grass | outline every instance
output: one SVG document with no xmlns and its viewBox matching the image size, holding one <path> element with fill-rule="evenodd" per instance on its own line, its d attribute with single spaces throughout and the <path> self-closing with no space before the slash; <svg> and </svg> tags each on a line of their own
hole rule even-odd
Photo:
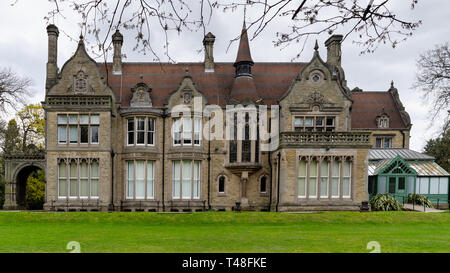
<svg viewBox="0 0 450 273">
<path fill-rule="evenodd" d="M 366 245 L 370 241 L 379 241 L 382 252 L 450 252 L 450 213 L 392 212 L 372 212 L 368 213 L 350 212 L 333 212 L 298 214 L 255 212 L 234 213 L 230 212 L 212 212 L 181 214 L 164 214 L 140 212 L 114 213 L 89 212 L 55 213 L 16 212 L 0 212 L 0 252 L 68 252 L 65 247 L 69 241 L 78 241 L 81 245 L 81 252 L 360 252 L 367 253 Z"/>
</svg>

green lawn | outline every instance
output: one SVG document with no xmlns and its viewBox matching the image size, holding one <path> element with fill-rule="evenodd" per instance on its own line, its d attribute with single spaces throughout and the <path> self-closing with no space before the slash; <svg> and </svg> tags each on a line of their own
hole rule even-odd
<svg viewBox="0 0 450 273">
<path fill-rule="evenodd" d="M 163 214 L 142 212 L 112 213 L 91 212 L 53 213 L 11 212 L 0 212 L 0 252 L 68 252 L 65 247 L 69 241 L 78 241 L 81 245 L 81 252 L 370 252 L 366 248 L 368 241 L 379 241 L 382 252 L 450 252 L 450 213 L 392 212 L 372 212 L 368 213 L 350 212 L 336 212 L 297 214 L 257 212 L 234 213 L 230 212 L 207 212 L 184 214 Z"/>
</svg>

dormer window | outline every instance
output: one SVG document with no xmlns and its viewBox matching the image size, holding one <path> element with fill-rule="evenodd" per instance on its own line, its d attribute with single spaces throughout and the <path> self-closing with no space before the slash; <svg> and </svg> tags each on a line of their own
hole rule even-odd
<svg viewBox="0 0 450 273">
<path fill-rule="evenodd" d="M 384 114 L 384 115 L 379 116 L 377 119 L 377 127 L 380 128 L 389 128 L 389 118 L 388 116 Z"/>
<path fill-rule="evenodd" d="M 236 67 L 236 76 L 243 75 L 251 75 L 251 64 L 249 63 L 239 63 Z"/>
</svg>

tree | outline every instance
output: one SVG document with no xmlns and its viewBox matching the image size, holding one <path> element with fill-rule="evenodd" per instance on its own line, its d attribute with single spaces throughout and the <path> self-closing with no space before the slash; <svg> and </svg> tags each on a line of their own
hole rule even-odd
<svg viewBox="0 0 450 273">
<path fill-rule="evenodd" d="M 20 145 L 21 141 L 20 130 L 17 124 L 16 120 L 12 119 L 8 122 L 8 124 L 7 128 L 3 130 L 3 133 L 1 137 L 2 139 L 3 144 L 2 151 L 3 149 L 3 154 L 9 154 L 15 152 L 17 152 L 21 150 L 21 146 Z"/>
<path fill-rule="evenodd" d="M 45 202 L 45 174 L 43 170 L 39 170 L 29 176 L 27 180 L 26 193 L 26 201 L 27 209 L 35 210 L 39 210 L 43 209 L 43 205 Z"/>
<path fill-rule="evenodd" d="M 0 114 L 7 114 L 10 108 L 17 110 L 17 106 L 25 105 L 25 98 L 30 95 L 29 87 L 32 85 L 32 80 L 29 78 L 20 76 L 8 68 L 3 68 L 5 69 L 0 70 Z"/>
<path fill-rule="evenodd" d="M 45 127 L 44 112 L 42 106 L 35 104 L 26 105 L 26 106 L 16 114 L 16 119 L 11 119 L 6 127 L 4 121 L 0 122 L 0 139 L 2 151 L 0 158 L 0 209 L 3 205 L 4 201 L 4 178 L 5 174 L 4 165 L 5 164 L 4 155 L 24 151 L 28 144 L 33 144 L 41 148 L 43 148 L 45 134 Z M 30 197 L 29 201 L 34 209 L 38 208 L 41 201 L 41 195 L 45 195 L 45 178 L 38 174 L 30 177 L 27 182 L 27 196 L 28 194 L 28 187 L 30 187 Z"/>
<path fill-rule="evenodd" d="M 28 104 L 21 110 L 16 114 L 17 119 L 19 123 L 20 132 L 22 140 L 21 145 L 21 150 L 24 151 L 28 144 L 33 144 L 42 149 L 44 148 L 45 132 L 45 125 L 44 112 L 43 107 L 39 104 Z"/>
<path fill-rule="evenodd" d="M 426 145 L 424 148 L 424 152 L 429 155 L 435 157 L 435 162 L 445 169 L 448 172 L 450 172 L 450 131 L 448 128 L 445 132 L 435 139 L 431 139 L 427 141 Z"/>
<path fill-rule="evenodd" d="M 363 47 L 362 53 L 371 52 L 377 48 L 380 43 L 389 43 L 394 47 L 400 42 L 412 35 L 412 31 L 418 28 L 421 22 L 403 19 L 391 9 L 392 0 L 375 1 L 351 0 L 347 1 L 339 0 L 237 0 L 233 1 L 217 0 L 200 0 L 196 1 L 174 0 L 161 1 L 153 0 L 120 0 L 116 1 L 96 0 L 83 1 L 79 0 L 48 0 L 54 5 L 46 17 L 48 23 L 56 19 L 63 20 L 70 17 L 66 13 L 74 11 L 80 16 L 79 24 L 84 35 L 93 37 L 98 48 L 106 62 L 106 52 L 111 49 L 111 42 L 110 35 L 117 29 L 128 31 L 133 31 L 136 42 L 135 48 L 145 53 L 150 52 L 158 62 L 160 58 L 152 46 L 152 36 L 157 29 L 162 30 L 165 36 L 165 54 L 170 61 L 168 32 L 196 31 L 201 30 L 206 34 L 206 28 L 216 11 L 225 13 L 231 11 L 244 10 L 249 31 L 253 31 L 252 40 L 270 25 L 287 26 L 289 30 L 276 33 L 275 46 L 283 46 L 300 42 L 306 43 L 309 36 L 324 33 L 330 34 L 339 31 L 345 31 L 344 40 L 350 33 L 356 33 L 354 42 Z M 408 5 L 413 9 L 417 6 L 418 0 L 403 1 L 402 5 Z M 240 30 L 235 37 L 230 43 L 239 38 Z"/>
<path fill-rule="evenodd" d="M 0 121 L 0 139 L 1 145 L 0 168 L 0 208 L 2 208 L 4 203 L 5 179 L 5 168 L 4 170 L 5 162 L 4 155 L 19 151 L 20 141 L 20 136 L 19 129 L 15 120 L 13 119 L 9 121 L 7 127 L 4 121 Z"/>
<path fill-rule="evenodd" d="M 434 49 L 426 51 L 425 53 L 421 54 L 416 63 L 418 71 L 416 75 L 416 79 L 413 85 L 416 89 L 420 89 L 424 94 L 424 99 L 432 101 L 432 106 L 430 112 L 432 121 L 443 114 L 445 118 L 444 123 L 444 134 L 449 129 L 450 111 L 449 113 L 450 105 L 450 48 L 448 42 L 441 45 L 437 45 Z"/>
</svg>

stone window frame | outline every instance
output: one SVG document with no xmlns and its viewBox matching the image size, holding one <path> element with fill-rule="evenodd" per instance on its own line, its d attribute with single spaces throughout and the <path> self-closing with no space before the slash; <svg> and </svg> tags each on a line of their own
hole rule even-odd
<svg viewBox="0 0 450 273">
<path fill-rule="evenodd" d="M 191 200 L 200 200 L 202 191 L 201 192 L 201 188 L 202 174 L 201 176 L 202 168 L 202 160 L 192 159 L 175 159 L 171 161 L 170 167 L 171 169 L 171 196 L 172 200 L 188 201 Z M 191 162 L 191 170 L 190 185 L 190 189 L 191 193 L 189 198 L 187 197 L 183 197 L 183 193 L 182 189 L 183 185 L 183 162 L 186 161 Z M 175 173 L 174 168 L 175 162 L 180 162 L 179 179 L 179 196 L 176 196 L 174 191 L 175 187 L 175 176 L 174 178 Z M 198 183 L 198 196 L 194 196 L 194 167 L 195 163 L 198 163 L 198 179 L 197 177 Z"/>
<path fill-rule="evenodd" d="M 393 148 L 393 142 L 394 136 L 388 135 L 390 136 L 383 136 L 379 135 L 381 136 L 375 136 L 374 147 L 374 148 L 378 149 L 389 148 Z M 377 140 L 380 139 L 381 143 L 380 141 L 381 146 L 379 147 L 377 147 Z M 389 140 L 389 147 L 386 147 L 386 140 Z"/>
<path fill-rule="evenodd" d="M 260 175 L 258 179 L 258 191 L 261 197 L 262 196 L 267 196 L 269 193 L 269 175 L 266 173 L 264 173 Z M 261 191 L 262 179 L 265 178 L 265 192 Z"/>
<path fill-rule="evenodd" d="M 308 76 L 308 80 L 314 85 L 321 85 L 324 81 L 326 77 L 322 70 L 318 69 L 315 69 L 311 71 Z M 314 78 L 316 75 L 318 78 L 317 82 L 316 80 L 315 82 Z"/>
<path fill-rule="evenodd" d="M 203 131 L 202 128 L 203 124 L 203 120 L 202 116 L 198 115 L 189 115 L 185 116 L 181 115 L 180 116 L 174 117 L 171 118 L 171 128 L 172 146 L 175 147 L 201 147 L 202 145 L 202 135 Z M 191 143 L 185 144 L 184 141 L 184 118 L 188 118 L 191 119 L 191 129 L 190 133 L 191 137 Z M 180 136 L 180 140 L 179 138 L 180 143 L 175 143 L 175 123 L 178 121 L 176 120 L 180 120 L 180 130 L 179 132 Z M 199 131 L 196 131 L 196 120 L 200 120 Z M 196 135 L 198 132 L 198 144 L 195 143 L 196 139 Z"/>
<path fill-rule="evenodd" d="M 261 159 L 262 152 L 260 148 L 261 142 L 259 135 L 259 114 L 257 110 L 249 109 L 243 111 L 244 114 L 243 117 L 239 117 L 239 114 L 243 112 L 232 109 L 227 111 L 226 120 L 226 124 L 230 123 L 234 125 L 225 127 L 227 131 L 226 134 L 230 139 L 226 141 L 226 153 L 226 162 L 230 164 L 251 163 L 260 163 Z M 238 135 L 241 134 L 244 139 L 245 137 L 245 131 L 247 124 L 249 129 L 250 153 L 250 161 L 243 161 L 243 139 L 239 139 Z M 252 129 L 250 123 L 251 125 L 251 112 L 256 111 L 256 140 L 251 140 L 251 133 Z M 236 160 L 231 162 L 231 152 L 232 142 L 234 142 L 236 146 Z M 244 124 L 243 126 L 239 126 L 240 122 Z M 248 120 L 246 120 L 246 116 L 248 113 Z M 231 120 L 227 120 L 230 118 L 231 116 Z"/>
<path fill-rule="evenodd" d="M 127 200 L 155 200 L 155 195 L 156 183 L 155 174 L 156 170 L 157 160 L 151 159 L 150 160 L 137 158 L 135 159 L 128 159 L 124 160 L 124 180 L 125 184 L 124 191 L 124 199 Z M 145 171 L 144 178 L 145 183 L 144 188 L 144 198 L 136 197 L 136 171 L 137 161 L 145 161 L 144 168 Z M 128 194 L 128 162 L 133 161 L 133 172 L 134 170 L 133 177 L 134 182 L 133 189 L 133 195 L 131 198 Z M 153 163 L 153 176 L 152 180 L 153 190 L 152 188 L 153 195 L 149 197 L 148 194 L 148 176 L 147 178 L 148 172 L 148 165 L 149 161 Z"/>
<path fill-rule="evenodd" d="M 296 198 L 303 200 L 347 200 L 352 199 L 354 183 L 355 165 L 354 163 L 355 155 L 299 155 L 296 157 L 295 178 L 295 182 Z M 321 178 L 320 171 L 321 160 L 326 160 L 330 162 L 328 165 L 328 195 L 325 197 L 320 195 L 320 182 Z M 312 160 L 317 160 L 317 166 L 316 195 L 311 197 L 309 196 L 310 190 L 309 185 L 310 171 L 309 167 Z M 332 195 L 332 180 L 337 176 L 333 176 L 332 164 L 333 160 L 337 160 L 339 163 L 339 171 L 338 196 Z M 349 167 L 350 171 L 349 176 L 348 195 L 343 195 L 344 176 L 344 163 L 346 160 L 350 163 Z M 299 191 L 299 178 L 305 178 L 305 196 L 298 195 Z M 306 162 L 305 176 L 299 176 L 299 165 L 302 160 Z"/>
<path fill-rule="evenodd" d="M 218 175 L 216 180 L 217 182 L 217 190 L 218 196 L 226 196 L 227 194 L 227 190 L 228 186 L 227 185 L 229 181 L 228 176 L 223 173 L 222 173 Z M 220 190 L 220 179 L 223 178 L 224 178 L 224 190 L 222 193 Z"/>
<path fill-rule="evenodd" d="M 156 124 L 157 119 L 156 118 L 152 116 L 138 115 L 132 115 L 134 116 L 126 117 L 125 120 L 126 120 L 125 125 L 126 138 L 125 139 L 125 145 L 128 147 L 137 147 L 135 146 L 144 147 L 155 147 L 156 139 L 157 126 Z M 144 121 L 144 143 L 142 144 L 138 144 L 137 141 L 137 119 L 138 119 L 143 117 Z M 129 142 L 129 135 L 130 133 L 128 125 L 130 120 L 133 120 L 133 142 L 131 145 Z M 153 133 L 153 144 L 149 144 L 148 141 L 148 134 L 151 132 Z M 149 124 L 149 120 L 153 120 L 153 131 L 148 131 Z"/>
<path fill-rule="evenodd" d="M 68 112 L 62 113 L 57 113 L 56 121 L 57 125 L 57 145 L 66 146 L 73 146 L 78 145 L 76 146 L 96 145 L 96 146 L 100 144 L 100 113 L 96 113 Z M 86 125 L 88 126 L 88 142 L 81 142 L 81 126 Z M 70 143 L 70 128 L 75 126 L 77 127 L 77 143 Z M 66 127 L 65 132 L 66 130 L 66 138 L 65 142 L 60 142 L 60 130 L 59 128 L 64 126 Z M 92 142 L 92 127 L 97 127 L 97 142 Z M 77 117 L 77 123 L 70 123 L 70 116 L 74 115 L 78 116 Z M 82 123 L 80 117 L 86 115 L 88 116 L 88 123 Z M 61 116 L 66 116 L 66 123 L 60 123 L 59 118 Z M 98 116 L 98 123 L 92 123 L 92 116 Z"/>
<path fill-rule="evenodd" d="M 293 114 L 292 123 L 292 131 L 297 132 L 335 132 L 337 127 L 337 115 L 331 114 L 319 114 L 313 113 L 315 114 Z M 296 120 L 301 118 L 303 121 L 303 123 L 301 127 L 303 129 L 299 130 L 295 129 L 300 127 L 301 126 L 296 126 Z M 306 126 L 306 118 L 312 118 L 313 122 L 312 126 Z M 317 126 L 316 122 L 317 118 L 322 118 L 323 120 L 323 126 Z M 333 119 L 333 125 L 327 125 L 327 121 L 328 117 Z M 323 128 L 323 131 L 316 131 L 316 127 Z M 312 128 L 311 131 L 307 131 L 306 128 Z M 331 128 L 331 131 L 327 131 L 327 128 Z"/>
<path fill-rule="evenodd" d="M 60 201 L 63 199 L 70 200 L 76 199 L 79 200 L 96 200 L 100 199 L 101 192 L 100 188 L 101 181 L 100 162 L 99 158 L 57 158 L 57 176 L 56 195 Z M 85 161 L 88 166 L 88 177 L 87 175 L 89 192 L 88 196 L 80 196 L 81 189 L 80 164 Z M 71 196 L 70 193 L 71 174 L 70 173 L 70 163 L 75 162 L 77 169 L 77 178 L 76 176 L 78 186 L 77 189 L 77 196 Z M 60 179 L 65 178 L 66 182 L 66 195 L 60 195 Z M 98 173 L 98 177 L 92 177 L 91 172 L 91 168 L 93 163 L 97 163 Z M 97 180 L 97 196 L 92 196 L 92 180 Z M 60 176 L 60 164 L 66 164 L 66 173 L 64 178 Z"/>
</svg>

